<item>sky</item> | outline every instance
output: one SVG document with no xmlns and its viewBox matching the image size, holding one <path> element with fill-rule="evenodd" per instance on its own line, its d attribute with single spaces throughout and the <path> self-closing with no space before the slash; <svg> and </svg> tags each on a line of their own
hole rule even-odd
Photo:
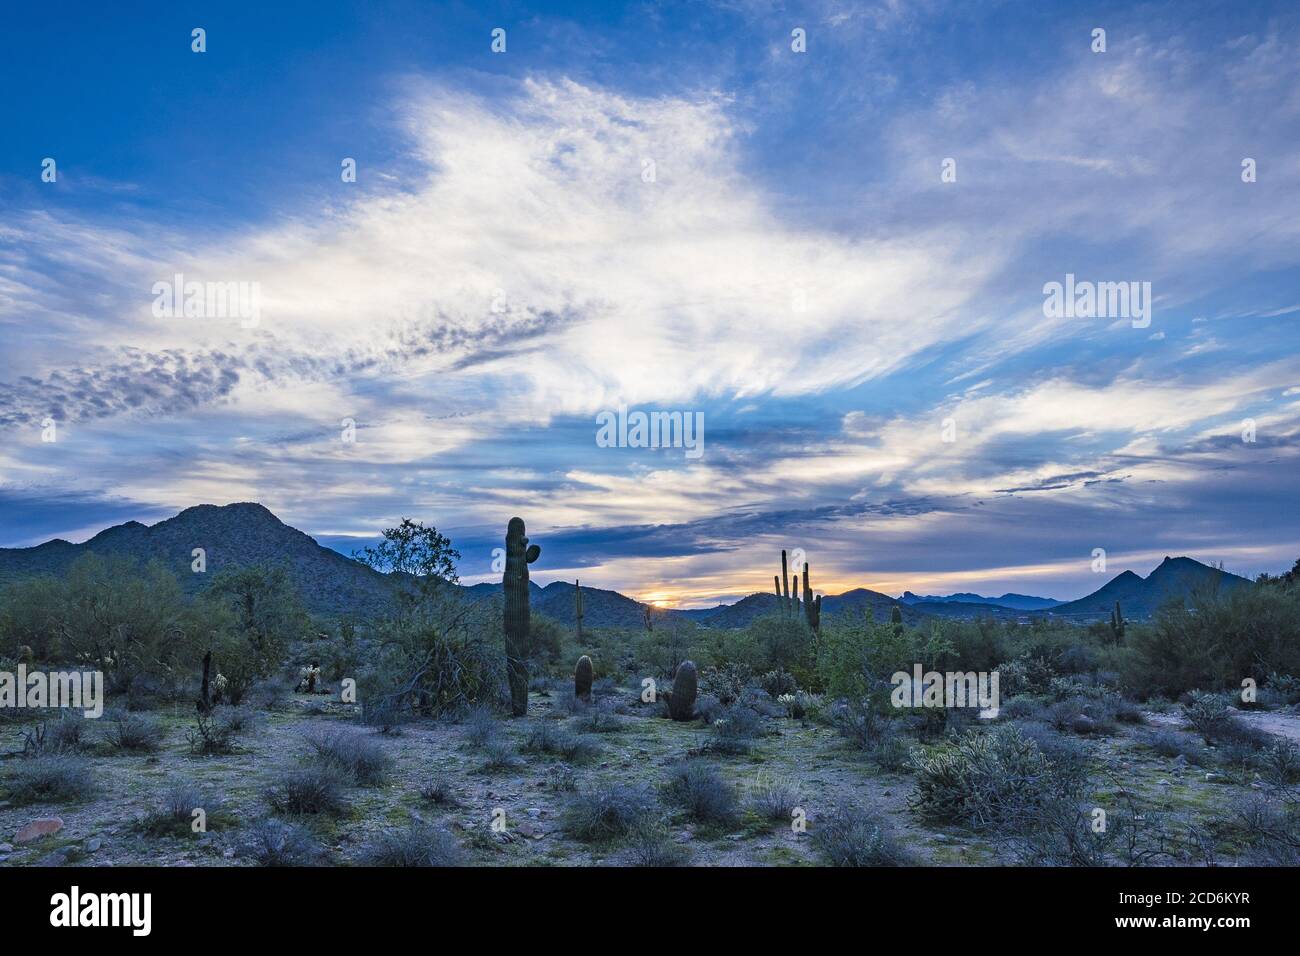
<svg viewBox="0 0 1300 956">
<path fill-rule="evenodd" d="M 345 554 L 409 515 L 451 535 L 465 582 L 487 581 L 509 517 L 521 515 L 542 552 L 533 580 L 580 580 L 668 606 L 704 606 L 770 588 L 781 548 L 804 549 L 817 591 L 1016 592 L 1076 599 L 1125 568 L 1145 575 L 1166 555 L 1187 555 L 1248 576 L 1290 568 L 1300 543 L 1300 10 L 1288 3 L 1043 4 L 1038 2 L 345 3 L 69 5 L 13 7 L 0 38 L 0 236 L 0 548 L 85 538 L 126 519 L 153 523 L 195 504 L 252 501 Z M 600 420 L 622 407 L 704 422 L 693 449 L 600 440 Z M 1050 308 L 1052 282 L 1133 291 L 1094 310 Z"/>
</svg>

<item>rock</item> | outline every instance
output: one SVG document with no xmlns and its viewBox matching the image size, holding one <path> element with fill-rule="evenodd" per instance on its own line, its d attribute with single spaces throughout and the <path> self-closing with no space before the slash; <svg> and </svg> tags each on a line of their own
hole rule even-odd
<svg viewBox="0 0 1300 956">
<path fill-rule="evenodd" d="M 223 851 L 222 856 L 226 859 L 230 859 L 234 858 L 235 854 L 235 850 L 232 848 L 228 848 Z"/>
<path fill-rule="evenodd" d="M 1074 717 L 1071 722 L 1072 729 L 1077 733 L 1082 734 L 1090 734 L 1094 732 L 1096 728 L 1095 722 L 1089 717 L 1083 714 L 1079 714 Z"/>
<path fill-rule="evenodd" d="M 0 844 L 0 853 L 9 853 L 13 852 L 14 846 L 9 843 L 5 842 Z"/>
<path fill-rule="evenodd" d="M 87 853 L 93 853 L 97 852 L 102 848 L 103 842 L 102 838 L 96 836 L 88 839 L 85 843 L 85 849 Z"/>
<path fill-rule="evenodd" d="M 46 867 L 56 867 L 65 865 L 69 860 L 69 854 L 67 848 L 63 848 L 46 855 L 38 860 L 35 865 Z"/>
<path fill-rule="evenodd" d="M 28 823 L 18 830 L 15 836 L 15 842 L 20 844 L 31 842 L 43 836 L 55 834 L 61 830 L 64 824 L 61 818 L 39 818 Z"/>
<path fill-rule="evenodd" d="M 1205 780 L 1207 783 L 1222 782 L 1225 778 L 1219 774 L 1211 772 L 1207 772 L 1205 775 Z"/>
</svg>

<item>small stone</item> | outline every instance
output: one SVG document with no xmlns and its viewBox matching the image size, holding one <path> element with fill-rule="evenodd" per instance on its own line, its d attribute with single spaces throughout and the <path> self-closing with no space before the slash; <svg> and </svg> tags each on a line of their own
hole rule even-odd
<svg viewBox="0 0 1300 956">
<path fill-rule="evenodd" d="M 65 865 L 68 861 L 68 850 L 64 848 L 46 855 L 38 860 L 36 865 L 46 867 L 56 867 Z"/>
<path fill-rule="evenodd" d="M 1205 775 L 1205 782 L 1221 782 L 1224 778 L 1222 775 L 1208 771 Z"/>
<path fill-rule="evenodd" d="M 232 848 L 228 848 L 223 851 L 222 856 L 226 859 L 230 859 L 234 858 L 235 854 L 235 850 Z"/>
<path fill-rule="evenodd" d="M 91 837 L 86 841 L 85 846 L 86 852 L 91 853 L 99 852 L 103 844 L 103 840 L 99 837 Z"/>
<path fill-rule="evenodd" d="M 0 853 L 9 853 L 13 852 L 14 846 L 9 843 L 5 842 L 0 844 Z"/>
<path fill-rule="evenodd" d="M 31 842 L 43 836 L 55 834 L 63 828 L 63 822 L 61 818 L 39 818 L 28 823 L 18 830 L 15 836 L 15 842 L 20 844 Z"/>
</svg>

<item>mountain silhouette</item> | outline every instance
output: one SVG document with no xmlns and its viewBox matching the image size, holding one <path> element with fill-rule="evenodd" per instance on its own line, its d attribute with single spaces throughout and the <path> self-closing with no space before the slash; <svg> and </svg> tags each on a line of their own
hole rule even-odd
<svg viewBox="0 0 1300 956">
<path fill-rule="evenodd" d="M 283 523 L 261 504 L 245 502 L 222 506 L 198 505 L 149 527 L 134 520 L 108 528 L 80 545 L 57 539 L 30 548 L 0 548 L 0 583 L 42 574 L 62 574 L 82 554 L 119 555 L 144 563 L 155 560 L 176 574 L 186 592 L 195 593 L 224 568 L 261 564 L 285 566 L 308 609 L 317 614 L 369 616 L 383 611 L 391 601 L 393 579 L 318 543 L 308 535 Z M 1147 618 L 1164 602 L 1204 587 L 1228 588 L 1251 584 L 1248 580 L 1185 557 L 1166 558 L 1146 579 L 1127 569 L 1085 598 L 1058 605 L 1048 599 L 1010 593 L 994 599 L 967 593 L 925 598 L 906 591 L 900 600 L 863 587 L 823 598 L 823 617 L 871 614 L 876 621 L 887 621 L 896 606 L 908 624 L 928 617 L 1061 617 L 1081 622 L 1109 617 L 1117 599 L 1127 619 Z M 655 625 L 739 628 L 780 608 L 773 592 L 755 592 L 733 603 L 700 609 L 680 610 L 649 607 Z M 647 605 L 615 591 L 583 586 L 585 626 L 643 628 Z M 574 584 L 557 580 L 543 587 L 529 582 L 533 610 L 568 626 L 574 625 Z M 502 593 L 499 581 L 463 587 L 464 595 L 477 600 L 494 600 Z M 205 551 L 206 573 L 195 573 L 191 567 L 195 548 Z M 1047 608 L 1018 606 L 1036 602 L 1051 604 Z"/>
<path fill-rule="evenodd" d="M 1149 618 L 1164 603 L 1172 599 L 1184 599 L 1197 589 L 1210 588 L 1225 590 L 1253 584 L 1247 579 L 1209 566 L 1185 556 L 1173 558 L 1167 557 L 1145 578 L 1129 570 L 1122 572 L 1087 597 L 1053 607 L 1049 613 L 1053 616 L 1080 619 L 1109 617 L 1117 599 L 1126 618 L 1136 619 Z"/>
</svg>

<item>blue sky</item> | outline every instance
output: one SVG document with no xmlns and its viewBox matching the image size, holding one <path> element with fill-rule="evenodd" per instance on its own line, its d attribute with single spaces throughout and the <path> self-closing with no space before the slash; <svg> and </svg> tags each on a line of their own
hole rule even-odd
<svg viewBox="0 0 1300 956">
<path fill-rule="evenodd" d="M 805 549 L 820 589 L 1021 591 L 1071 599 L 1097 587 L 1091 551 L 1106 548 L 1110 574 L 1182 553 L 1247 574 L 1290 567 L 1300 549 L 1296 501 L 1300 394 L 1300 15 L 1288 4 L 892 3 L 476 4 L 401 3 L 205 4 L 12 10 L 0 44 L 4 131 L 0 146 L 0 547 L 84 537 L 127 518 L 155 522 L 193 504 L 252 500 L 344 552 L 407 515 L 437 524 L 460 546 L 464 578 L 483 579 L 509 516 L 520 513 L 544 551 L 535 579 L 573 578 L 671 604 L 702 604 L 767 587 L 781 547 Z M 705 452 L 597 446 L 595 416 L 619 406 L 704 414 Z M 1151 283 L 1151 319 L 1047 317 L 1043 286 L 1069 274 L 1083 281 Z M 155 315 L 155 285 L 181 273 L 190 281 L 257 286 L 257 324 L 227 314 Z M 206 29 L 207 52 L 191 51 L 192 28 Z M 357 182 L 341 181 L 342 159 L 356 160 Z M 506 52 L 491 52 L 493 29 L 506 30 Z M 44 158 L 56 160 L 57 181 L 41 181 Z M 806 53 L 791 49 L 793 29 L 806 30 Z M 1092 52 L 1094 28 L 1106 30 L 1106 52 Z"/>
</svg>

